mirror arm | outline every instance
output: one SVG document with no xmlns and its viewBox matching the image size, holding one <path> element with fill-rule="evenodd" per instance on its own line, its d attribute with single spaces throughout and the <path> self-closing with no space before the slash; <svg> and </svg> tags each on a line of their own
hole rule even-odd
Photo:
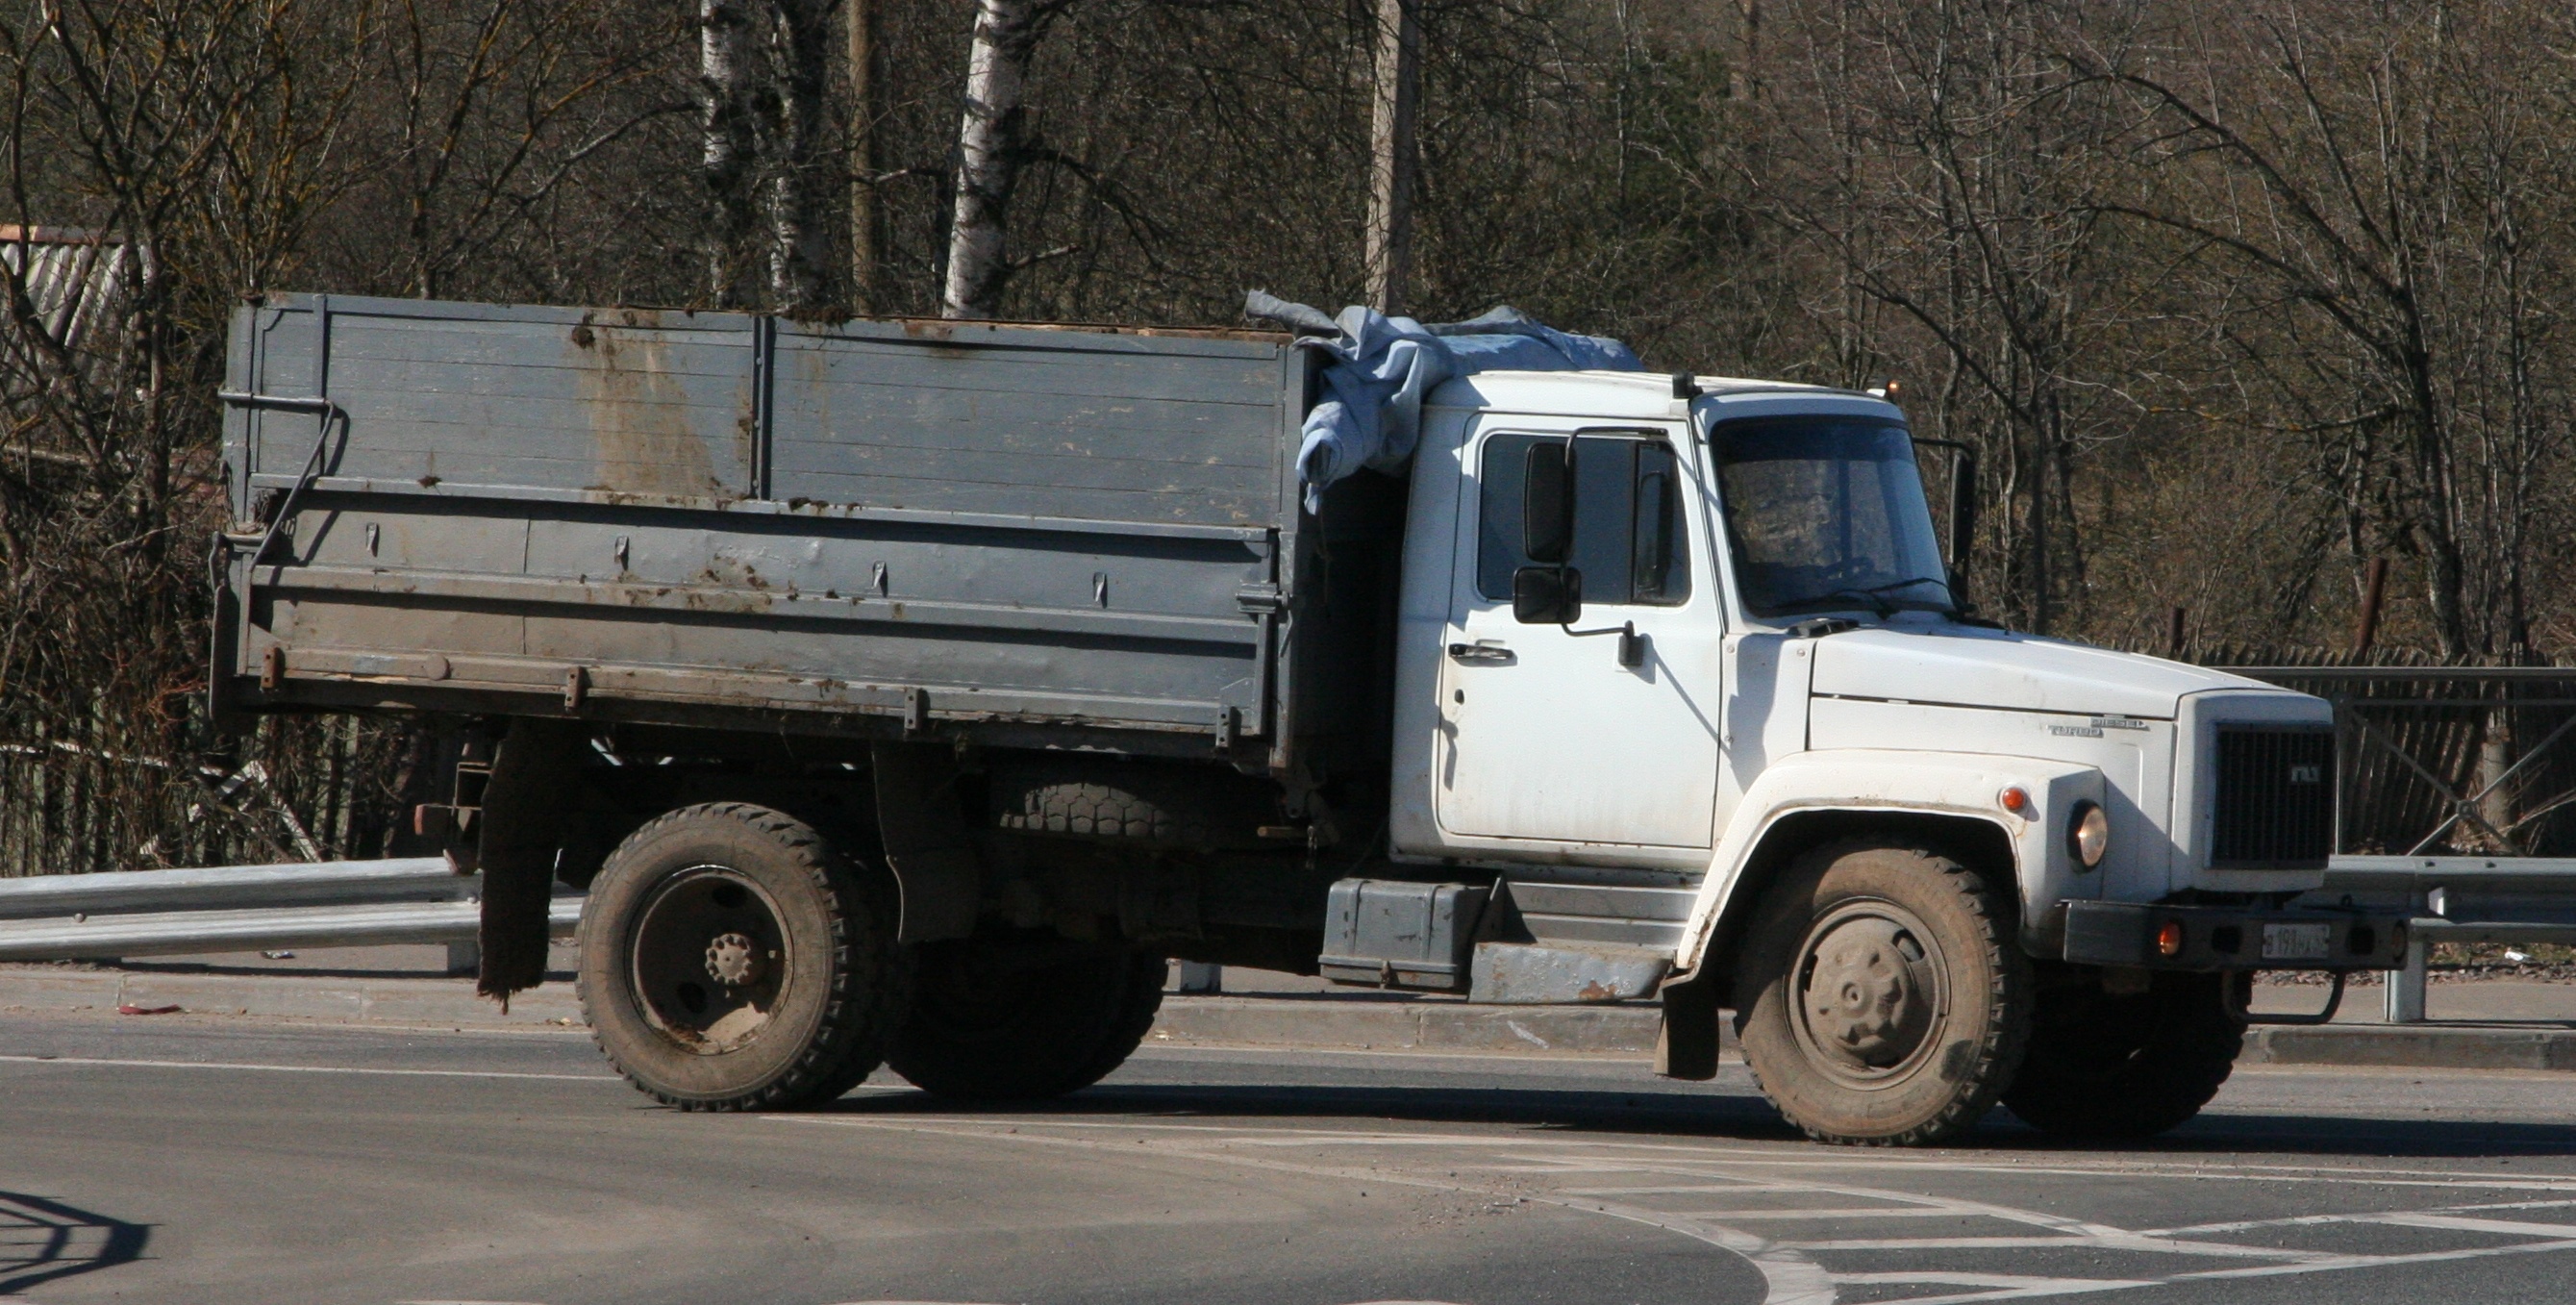
<svg viewBox="0 0 2576 1305">
<path fill-rule="evenodd" d="M 1603 635 L 1620 635 L 1617 657 L 1621 666 L 1633 669 L 1643 664 L 1645 639 L 1636 632 L 1632 620 L 1619 627 L 1603 627 L 1585 630 L 1576 630 L 1568 623 L 1559 626 L 1567 636 L 1580 637 Z"/>
</svg>

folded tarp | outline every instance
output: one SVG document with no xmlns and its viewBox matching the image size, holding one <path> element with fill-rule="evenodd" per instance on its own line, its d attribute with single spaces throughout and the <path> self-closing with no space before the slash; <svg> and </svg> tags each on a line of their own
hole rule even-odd
<svg viewBox="0 0 2576 1305">
<path fill-rule="evenodd" d="M 1426 324 L 1359 306 L 1348 307 L 1337 318 L 1256 290 L 1247 295 L 1246 315 L 1280 323 L 1299 333 L 1298 345 L 1330 356 L 1322 374 L 1327 395 L 1306 417 L 1298 465 L 1308 511 L 1320 511 L 1322 490 L 1363 467 L 1390 473 L 1401 470 L 1415 452 L 1423 400 L 1439 384 L 1454 377 L 1495 370 L 1643 370 L 1636 356 L 1617 340 L 1559 332 L 1510 307 L 1498 307 L 1466 322 Z"/>
</svg>

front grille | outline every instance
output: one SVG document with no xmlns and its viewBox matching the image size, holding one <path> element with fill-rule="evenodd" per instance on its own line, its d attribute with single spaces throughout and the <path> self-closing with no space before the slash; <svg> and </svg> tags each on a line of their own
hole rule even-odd
<svg viewBox="0 0 2576 1305">
<path fill-rule="evenodd" d="M 2211 868 L 2312 870 L 2325 868 L 2332 849 L 2335 788 L 2335 737 L 2331 729 L 2221 726 L 2217 735 L 2215 800 Z"/>
</svg>

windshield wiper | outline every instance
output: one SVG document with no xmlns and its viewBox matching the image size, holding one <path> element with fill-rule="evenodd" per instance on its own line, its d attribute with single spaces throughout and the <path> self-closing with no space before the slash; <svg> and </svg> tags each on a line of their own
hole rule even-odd
<svg viewBox="0 0 2576 1305">
<path fill-rule="evenodd" d="M 1955 599 L 1951 594 L 1948 580 L 1940 577 L 1915 577 L 1855 591 L 1843 591 L 1864 593 L 1876 597 L 1882 597 L 1896 590 L 1928 584 L 1941 586 L 1945 596 L 1955 604 Z"/>
<path fill-rule="evenodd" d="M 1783 612 L 1813 611 L 1844 605 L 1835 600 L 1854 599 L 1884 621 L 1901 608 L 1887 596 L 1894 591 L 1925 584 L 1940 585 L 1947 599 L 1949 594 L 1948 581 L 1934 577 L 1916 577 L 1863 588 L 1838 589 L 1784 607 Z M 1950 607 L 1941 610 L 1956 610 L 1953 598 Z"/>
</svg>

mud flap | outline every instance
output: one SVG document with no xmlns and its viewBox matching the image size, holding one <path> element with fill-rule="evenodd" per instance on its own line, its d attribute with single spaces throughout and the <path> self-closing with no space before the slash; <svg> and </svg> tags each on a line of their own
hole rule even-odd
<svg viewBox="0 0 2576 1305">
<path fill-rule="evenodd" d="M 1655 1073 L 1666 1078 L 1703 1081 L 1716 1077 L 1720 1058 L 1719 1007 L 1717 1003 L 1717 984 L 1704 977 L 1664 985 L 1660 994 L 1663 1010 L 1656 1050 Z"/>
<path fill-rule="evenodd" d="M 511 994 L 542 983 L 549 942 L 548 912 L 567 805 L 562 796 L 588 745 L 588 728 L 580 722 L 521 718 L 514 721 L 496 754 L 481 811 L 479 864 L 484 883 L 479 928 L 481 956 L 477 993 L 506 1002 Z"/>
<path fill-rule="evenodd" d="M 878 743 L 871 745 L 879 829 L 884 853 L 900 892 L 898 943 L 911 943 L 966 937 L 974 932 L 980 899 L 980 863 L 959 808 L 954 751 L 947 743 Z"/>
</svg>

